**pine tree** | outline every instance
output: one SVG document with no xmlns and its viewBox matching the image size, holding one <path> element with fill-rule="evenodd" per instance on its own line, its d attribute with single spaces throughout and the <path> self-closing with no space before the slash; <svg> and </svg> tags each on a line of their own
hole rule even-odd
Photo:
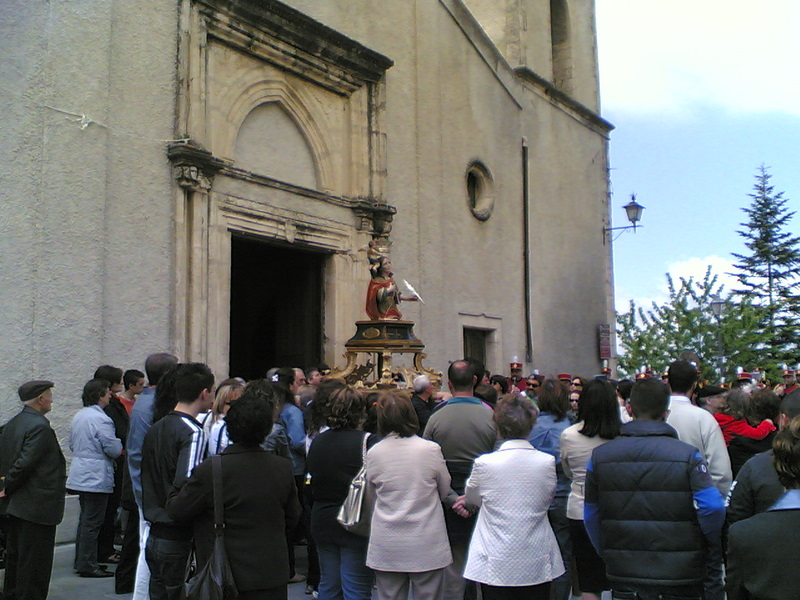
<svg viewBox="0 0 800 600">
<path fill-rule="evenodd" d="M 779 362 L 797 363 L 799 351 L 798 338 L 800 331 L 800 281 L 800 237 L 793 236 L 787 231 L 789 223 L 796 213 L 787 210 L 788 200 L 770 184 L 771 177 L 766 166 L 762 165 L 757 175 L 753 193 L 749 194 L 752 201 L 749 207 L 741 209 L 749 216 L 747 222 L 739 224 L 744 228 L 737 232 L 744 238 L 749 254 L 731 253 L 737 261 L 733 267 L 738 271 L 733 273 L 741 287 L 733 292 L 741 297 L 766 308 L 768 322 L 763 325 L 772 331 L 770 342 L 772 356 Z"/>
</svg>

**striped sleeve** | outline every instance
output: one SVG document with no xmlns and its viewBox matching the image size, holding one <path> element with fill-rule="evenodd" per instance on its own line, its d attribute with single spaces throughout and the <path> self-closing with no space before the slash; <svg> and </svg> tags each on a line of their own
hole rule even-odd
<svg viewBox="0 0 800 600">
<path fill-rule="evenodd" d="M 188 429 L 187 435 L 183 436 L 173 483 L 178 489 L 182 488 L 196 467 L 204 461 L 206 457 L 207 445 L 206 435 L 202 427 L 192 420 L 184 416 L 183 421 Z"/>
</svg>

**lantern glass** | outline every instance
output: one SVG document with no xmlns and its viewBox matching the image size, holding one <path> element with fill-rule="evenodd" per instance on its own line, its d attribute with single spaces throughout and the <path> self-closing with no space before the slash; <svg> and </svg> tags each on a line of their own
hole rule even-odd
<svg viewBox="0 0 800 600">
<path fill-rule="evenodd" d="M 631 200 L 628 204 L 623 207 L 626 212 L 628 220 L 635 226 L 641 219 L 643 208 L 645 207 L 636 202 L 636 198 L 635 195 L 631 195 Z"/>
</svg>

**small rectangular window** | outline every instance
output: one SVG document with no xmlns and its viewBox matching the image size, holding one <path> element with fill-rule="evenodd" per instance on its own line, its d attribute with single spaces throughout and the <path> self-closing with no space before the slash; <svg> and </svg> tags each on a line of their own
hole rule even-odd
<svg viewBox="0 0 800 600">
<path fill-rule="evenodd" d="M 463 327 L 464 353 L 464 357 L 477 359 L 485 365 L 487 364 L 487 341 L 490 330 L 468 327 Z"/>
</svg>

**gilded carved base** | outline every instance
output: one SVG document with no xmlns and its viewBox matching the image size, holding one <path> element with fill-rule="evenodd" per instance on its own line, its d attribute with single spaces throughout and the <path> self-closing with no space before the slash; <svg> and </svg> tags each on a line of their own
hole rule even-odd
<svg viewBox="0 0 800 600">
<path fill-rule="evenodd" d="M 442 374 L 425 366 L 422 361 L 428 356 L 424 352 L 424 344 L 413 333 L 413 322 L 397 320 L 381 320 L 379 321 L 358 321 L 356 334 L 345 344 L 346 351 L 343 355 L 347 362 L 343 368 L 333 370 L 329 376 L 345 379 L 349 384 L 372 389 L 383 388 L 410 387 L 414 377 L 420 374 L 427 375 L 436 388 L 441 384 Z M 409 355 L 412 360 L 411 366 L 396 363 L 395 359 L 399 359 L 403 355 Z M 396 374 L 401 375 L 404 383 L 395 381 Z"/>
</svg>

